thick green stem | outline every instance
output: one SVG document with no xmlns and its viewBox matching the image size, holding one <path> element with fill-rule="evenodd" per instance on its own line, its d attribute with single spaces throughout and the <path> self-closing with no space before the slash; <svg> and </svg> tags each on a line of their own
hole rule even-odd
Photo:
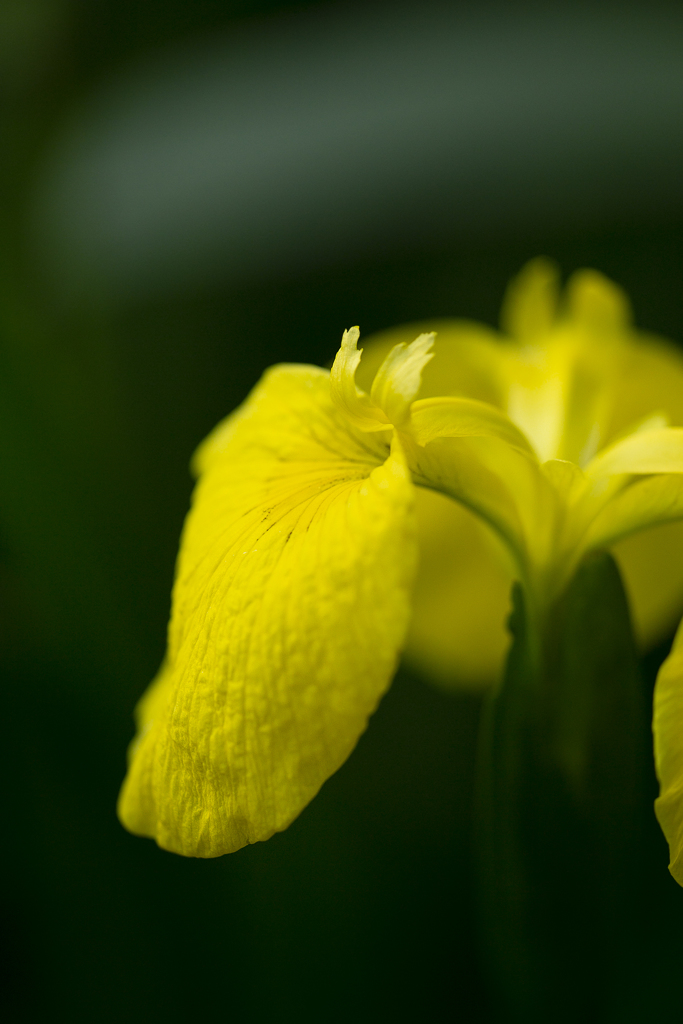
<svg viewBox="0 0 683 1024">
<path fill-rule="evenodd" d="M 610 1020 L 609 1007 L 621 971 L 628 970 L 629 935 L 636 920 L 630 882 L 636 873 L 640 828 L 648 812 L 645 782 L 648 770 L 647 715 L 626 599 L 616 565 L 610 555 L 598 554 L 584 560 L 567 590 L 544 620 L 543 635 L 534 635 L 521 588 L 515 586 L 510 627 L 514 637 L 502 686 L 491 696 L 484 711 L 479 748 L 476 847 L 483 945 L 504 1021 Z"/>
</svg>

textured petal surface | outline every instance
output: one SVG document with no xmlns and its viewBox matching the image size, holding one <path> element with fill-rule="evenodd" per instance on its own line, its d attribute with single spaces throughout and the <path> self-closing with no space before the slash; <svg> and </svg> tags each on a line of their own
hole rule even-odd
<svg viewBox="0 0 683 1024">
<path fill-rule="evenodd" d="M 390 454 L 386 436 L 353 430 L 330 398 L 329 373 L 310 367 L 277 367 L 270 371 L 242 408 L 211 435 L 197 455 L 201 476 L 184 532 L 174 593 L 167 666 L 140 706 L 140 734 L 132 746 L 131 767 L 120 798 L 119 814 L 129 830 L 154 837 L 161 847 L 188 855 L 215 857 L 284 830 L 349 754 L 390 681 L 407 626 L 416 552 L 413 510 L 414 492 L 402 452 L 396 442 Z"/>
<path fill-rule="evenodd" d="M 653 730 L 655 745 L 655 761 L 660 787 L 660 795 L 655 804 L 657 817 L 669 844 L 670 852 L 670 871 L 679 884 L 683 885 L 683 744 L 682 740 L 683 734 L 683 628 L 679 628 L 672 651 L 660 669 L 655 690 Z"/>
</svg>

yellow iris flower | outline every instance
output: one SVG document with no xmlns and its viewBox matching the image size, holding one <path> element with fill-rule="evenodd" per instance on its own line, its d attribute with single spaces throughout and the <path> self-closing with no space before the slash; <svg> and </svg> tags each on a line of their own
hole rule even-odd
<svg viewBox="0 0 683 1024">
<path fill-rule="evenodd" d="M 641 640 L 649 642 L 683 610 L 683 428 L 683 359 L 672 345 L 634 332 L 625 296 L 594 271 L 575 274 L 561 302 L 554 267 L 541 259 L 530 264 L 512 284 L 503 311 L 504 338 L 481 326 L 452 320 L 436 324 L 439 338 L 404 327 L 377 338 L 360 358 L 357 328 L 346 332 L 331 371 L 296 364 L 271 367 L 241 407 L 218 426 L 195 453 L 198 482 L 181 541 L 165 664 L 137 708 L 138 728 L 118 806 L 122 824 L 173 852 L 200 857 L 220 856 L 285 829 L 350 753 L 391 680 L 401 650 L 446 684 L 460 679 L 476 685 L 496 678 L 506 651 L 505 619 L 511 580 L 521 580 L 533 626 L 541 634 L 545 617 L 588 550 L 610 547 L 621 564 Z M 675 775 L 683 791 L 683 753 L 658 757 L 665 788 Z M 683 845 L 683 808 L 676 820 Z"/>
</svg>

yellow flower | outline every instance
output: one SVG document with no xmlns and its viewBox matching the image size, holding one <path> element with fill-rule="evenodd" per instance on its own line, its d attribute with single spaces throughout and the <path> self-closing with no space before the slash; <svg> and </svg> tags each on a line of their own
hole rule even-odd
<svg viewBox="0 0 683 1024">
<path fill-rule="evenodd" d="M 440 323 L 438 342 L 428 333 L 407 344 L 409 328 L 378 339 L 361 364 L 357 329 L 346 332 L 332 370 L 284 364 L 268 371 L 240 409 L 216 428 L 194 456 L 199 480 L 181 542 L 165 666 L 137 707 L 138 729 L 119 803 L 120 820 L 133 832 L 153 837 L 164 848 L 187 855 L 215 857 L 284 830 L 349 754 L 390 681 L 406 637 L 414 657 L 445 678 L 459 667 L 459 640 L 473 677 L 494 673 L 504 652 L 503 618 L 510 580 L 520 579 L 537 632 L 587 550 L 617 545 L 643 634 L 651 635 L 681 607 L 683 572 L 664 557 L 665 593 L 643 571 L 643 551 L 618 545 L 638 530 L 683 519 L 683 430 L 668 423 L 683 422 L 683 361 L 671 346 L 638 336 L 630 327 L 627 303 L 617 288 L 592 271 L 575 275 L 560 306 L 553 267 L 537 260 L 512 285 L 504 312 L 507 340 L 475 324 Z M 473 635 L 485 654 L 480 663 L 463 634 Z"/>
</svg>

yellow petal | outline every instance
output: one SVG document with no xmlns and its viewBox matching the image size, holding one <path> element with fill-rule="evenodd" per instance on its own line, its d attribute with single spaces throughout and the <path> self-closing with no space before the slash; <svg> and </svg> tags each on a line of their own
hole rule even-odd
<svg viewBox="0 0 683 1024">
<path fill-rule="evenodd" d="M 359 329 L 355 327 L 343 333 L 341 346 L 335 358 L 330 374 L 332 400 L 335 404 L 357 428 L 366 431 L 389 430 L 392 425 L 378 405 L 374 403 L 366 393 L 356 386 L 356 372 L 360 363 L 362 350 L 358 350 Z"/>
<path fill-rule="evenodd" d="M 670 635 L 683 613 L 683 523 L 676 521 L 646 529 L 618 542 L 613 549 L 627 592 L 636 637 L 641 648 L 647 649 Z M 683 495 L 680 506 L 683 515 Z"/>
<path fill-rule="evenodd" d="M 559 458 L 585 465 L 606 440 L 623 353 L 630 338 L 628 302 L 620 289 L 597 272 L 585 270 L 575 273 L 568 283 L 566 303 L 558 309 L 556 271 L 542 261 L 533 261 L 512 284 L 502 315 L 510 330 L 522 343 L 510 351 L 508 409 L 511 418 L 526 432 L 541 459 Z"/>
<path fill-rule="evenodd" d="M 348 756 L 389 683 L 406 630 L 416 554 L 413 507 L 414 491 L 400 446 L 390 451 L 385 436 L 353 430 L 331 400 L 329 374 L 311 367 L 281 367 L 270 371 L 239 412 L 218 428 L 201 449 L 198 462 L 204 469 L 183 534 L 174 594 L 167 669 L 141 712 L 141 734 L 120 799 L 119 812 L 124 825 L 138 833 L 155 837 L 161 847 L 188 855 L 215 857 L 284 830 Z"/>
<path fill-rule="evenodd" d="M 656 770 L 660 785 L 660 795 L 655 804 L 655 811 L 670 848 L 670 871 L 679 884 L 683 885 L 683 744 L 680 739 L 683 734 L 683 628 L 679 628 L 672 651 L 662 666 L 658 675 L 655 691 L 653 729 L 654 733 Z"/>
<path fill-rule="evenodd" d="M 419 552 L 419 567 L 412 599 L 413 611 L 404 653 L 407 663 L 445 688 L 481 689 L 497 681 L 510 640 L 506 626 L 513 573 L 512 561 L 493 531 L 467 508 L 436 492 L 419 487 L 416 496 Z M 437 332 L 433 349 L 435 357 L 423 370 L 419 394 L 425 397 L 412 403 L 409 431 L 421 446 L 441 436 L 493 436 L 509 441 L 512 445 L 529 449 L 526 439 L 500 409 L 507 389 L 506 362 L 509 347 L 489 328 L 463 320 L 434 320 L 392 329 L 367 338 L 356 379 L 368 390 L 385 357 L 397 344 L 407 345 L 417 333 L 433 326 Z M 476 475 L 471 452 L 464 456 Z M 511 516 L 519 526 L 517 512 L 511 509 Z M 509 496 L 503 488 L 502 501 L 507 503 Z M 467 398 L 442 397 L 462 394 Z"/>
<path fill-rule="evenodd" d="M 559 498 L 558 493 L 534 457 L 522 452 L 497 438 L 480 436 L 438 437 L 422 447 L 406 435 L 402 435 L 410 468 L 415 482 L 453 498 L 481 517 L 503 540 L 516 565 L 518 578 L 522 578 L 533 588 L 537 587 L 536 569 L 552 563 Z"/>
<path fill-rule="evenodd" d="M 624 347 L 613 380 L 614 401 L 607 440 L 614 439 L 633 424 L 658 411 L 663 412 L 672 426 L 683 426 L 683 353 L 672 344 L 657 338 L 632 334 L 628 345 Z"/>
<path fill-rule="evenodd" d="M 501 324 L 503 331 L 515 339 L 525 342 L 537 342 L 550 332 L 556 318 L 559 290 L 559 273 L 555 263 L 545 258 L 541 257 L 530 261 L 510 283 L 505 296 L 501 313 Z"/>
<path fill-rule="evenodd" d="M 670 474 L 636 479 L 612 497 L 592 522 L 584 540 L 585 548 L 612 547 L 623 576 L 634 621 L 635 632 L 640 645 L 646 648 L 664 637 L 683 610 L 683 522 L 683 474 Z"/>
<path fill-rule="evenodd" d="M 585 539 L 585 546 L 592 548 L 607 547 L 637 531 L 661 524 L 673 522 L 683 517 L 683 475 L 677 473 L 669 475 L 657 475 L 634 481 L 611 498 L 593 521 Z"/>
<path fill-rule="evenodd" d="M 567 318 L 575 328 L 592 337 L 600 344 L 604 344 L 612 336 L 627 331 L 631 322 L 631 310 L 628 298 L 622 289 L 599 272 L 589 269 L 582 269 L 573 274 L 567 283 Z"/>
<path fill-rule="evenodd" d="M 531 441 L 541 461 L 560 457 L 562 433 L 565 416 L 565 368 L 556 367 L 552 369 L 548 366 L 548 353 L 543 351 L 532 355 L 539 355 L 542 361 L 538 366 L 530 359 L 526 365 L 522 358 L 510 360 L 510 383 L 507 406 L 509 415 Z"/>
<path fill-rule="evenodd" d="M 399 343 L 390 351 L 377 372 L 371 388 L 371 400 L 382 409 L 390 422 L 396 426 L 401 426 L 406 422 L 410 414 L 410 406 L 420 389 L 422 371 L 433 356 L 434 333 L 420 334 L 411 344 Z"/>
<path fill-rule="evenodd" d="M 409 343 L 423 331 L 437 332 L 433 349 L 434 359 L 423 367 L 419 398 L 440 397 L 450 395 L 460 395 L 501 407 L 506 393 L 506 353 L 509 348 L 492 329 L 464 320 L 435 319 L 428 322 L 406 325 L 372 335 L 365 339 L 362 362 L 358 368 L 357 379 L 360 386 L 368 390 L 383 361 L 396 345 Z"/>
<path fill-rule="evenodd" d="M 683 513 L 680 481 L 660 478 L 656 481 L 635 481 L 609 504 L 592 529 L 592 544 L 611 543 L 628 595 L 636 637 L 644 650 L 661 640 L 671 631 L 683 612 L 683 524 L 676 521 Z M 609 380 L 610 408 L 604 438 L 614 442 L 633 432 L 633 423 L 655 425 L 657 410 L 666 425 L 683 426 L 683 356 L 678 348 L 662 339 L 631 331 L 620 349 Z"/>
<path fill-rule="evenodd" d="M 445 397 L 420 400 L 413 402 L 410 419 L 410 435 L 422 446 L 439 437 L 495 437 L 528 454 L 534 454 L 526 437 L 510 419 L 493 405 L 467 398 Z"/>
<path fill-rule="evenodd" d="M 510 639 L 506 626 L 513 575 L 512 564 L 496 535 L 468 510 L 442 495 L 418 487 L 416 505 L 418 529 L 419 563 L 412 601 L 413 611 L 405 649 L 406 661 L 445 688 L 481 689 L 494 683 L 499 677 Z"/>
<path fill-rule="evenodd" d="M 683 473 L 683 428 L 663 428 L 639 431 L 626 437 L 600 452 L 586 467 L 586 474 L 595 479 L 621 474 L 638 474 Z"/>
</svg>

